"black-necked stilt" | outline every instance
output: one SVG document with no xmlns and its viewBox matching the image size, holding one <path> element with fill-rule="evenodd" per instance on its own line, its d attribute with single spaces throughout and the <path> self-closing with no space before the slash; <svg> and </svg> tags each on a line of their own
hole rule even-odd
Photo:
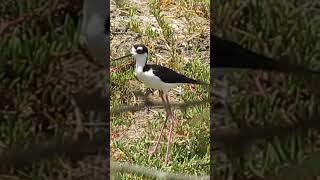
<svg viewBox="0 0 320 180">
<path fill-rule="evenodd" d="M 81 26 L 80 37 L 80 44 L 85 45 L 91 56 L 94 57 L 96 61 L 104 66 L 104 69 L 107 65 L 107 59 L 108 39 L 110 35 L 109 26 L 111 26 L 106 23 L 109 23 L 109 15 L 105 8 L 107 6 L 107 2 L 100 0 L 84 0 L 83 3 L 83 11 L 82 9 L 83 17 Z"/>
<path fill-rule="evenodd" d="M 302 66 L 270 58 L 253 52 L 241 46 L 234 42 L 223 39 L 213 34 L 211 34 L 212 47 L 214 47 L 213 54 L 214 59 L 210 64 L 213 69 L 213 73 L 215 74 L 217 69 L 248 69 L 263 70 L 283 72 L 287 73 L 300 74 L 312 75 L 313 74 L 320 74 L 320 71 L 311 70 Z"/>
<path fill-rule="evenodd" d="M 163 134 L 163 131 L 167 123 L 168 119 L 171 119 L 172 121 L 169 131 L 168 141 L 166 153 L 165 164 L 168 164 L 170 150 L 173 138 L 173 129 L 176 127 L 177 121 L 171 109 L 167 93 L 173 88 L 185 83 L 194 84 L 199 84 L 208 85 L 205 83 L 189 78 L 184 75 L 178 73 L 173 70 L 163 66 L 154 64 L 147 64 L 148 56 L 148 48 L 144 45 L 138 44 L 133 46 L 131 50 L 131 54 L 136 61 L 135 68 L 135 73 L 136 77 L 148 87 L 154 89 L 158 90 L 166 111 L 166 118 L 161 128 L 160 133 L 155 145 L 149 150 L 149 154 L 152 155 L 156 152 L 157 149 Z M 129 57 L 131 55 L 127 55 L 120 58 Z"/>
</svg>

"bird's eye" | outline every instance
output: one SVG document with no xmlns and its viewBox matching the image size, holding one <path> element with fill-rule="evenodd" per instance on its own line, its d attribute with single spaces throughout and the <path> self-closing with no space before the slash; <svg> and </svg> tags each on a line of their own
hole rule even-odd
<svg viewBox="0 0 320 180">
<path fill-rule="evenodd" d="M 139 49 L 138 49 L 135 51 L 139 54 L 143 54 L 143 50 Z"/>
</svg>

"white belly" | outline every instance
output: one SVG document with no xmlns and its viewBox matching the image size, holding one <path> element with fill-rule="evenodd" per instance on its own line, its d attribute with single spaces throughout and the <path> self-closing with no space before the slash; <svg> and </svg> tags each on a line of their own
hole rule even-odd
<svg viewBox="0 0 320 180">
<path fill-rule="evenodd" d="M 159 78 L 153 74 L 152 70 L 148 70 L 150 71 L 136 73 L 137 78 L 141 81 L 148 87 L 150 88 L 164 91 L 166 93 L 171 89 L 176 87 L 181 84 L 177 83 L 168 83 L 162 82 L 160 78 Z"/>
</svg>

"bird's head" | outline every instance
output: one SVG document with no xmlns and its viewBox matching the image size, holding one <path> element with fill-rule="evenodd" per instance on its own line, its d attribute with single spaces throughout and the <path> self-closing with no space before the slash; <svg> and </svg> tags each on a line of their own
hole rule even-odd
<svg viewBox="0 0 320 180">
<path fill-rule="evenodd" d="M 148 56 L 148 50 L 146 46 L 141 44 L 136 44 L 135 46 L 134 44 L 131 50 L 131 53 L 134 59 L 139 62 L 144 63 L 146 63 Z"/>
</svg>

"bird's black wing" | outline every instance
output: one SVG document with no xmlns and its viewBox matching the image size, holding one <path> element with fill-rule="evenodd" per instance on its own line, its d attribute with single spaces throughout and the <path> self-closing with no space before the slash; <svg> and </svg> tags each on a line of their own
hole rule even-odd
<svg viewBox="0 0 320 180">
<path fill-rule="evenodd" d="M 213 61 L 209 62 L 212 68 L 244 68 L 251 69 L 270 70 L 289 73 L 306 74 L 319 74 L 320 72 L 311 70 L 299 65 L 297 65 L 279 60 L 275 60 L 253 52 L 248 50 L 233 42 L 222 39 L 212 34 L 211 37 L 212 41 L 213 53 Z"/>
<path fill-rule="evenodd" d="M 202 84 L 201 82 L 187 77 L 184 75 L 180 74 L 176 72 L 171 69 L 158 65 L 145 65 L 143 71 L 148 71 L 151 69 L 152 69 L 154 74 L 162 80 L 163 82 L 168 83 L 185 83 L 198 84 Z"/>
</svg>

